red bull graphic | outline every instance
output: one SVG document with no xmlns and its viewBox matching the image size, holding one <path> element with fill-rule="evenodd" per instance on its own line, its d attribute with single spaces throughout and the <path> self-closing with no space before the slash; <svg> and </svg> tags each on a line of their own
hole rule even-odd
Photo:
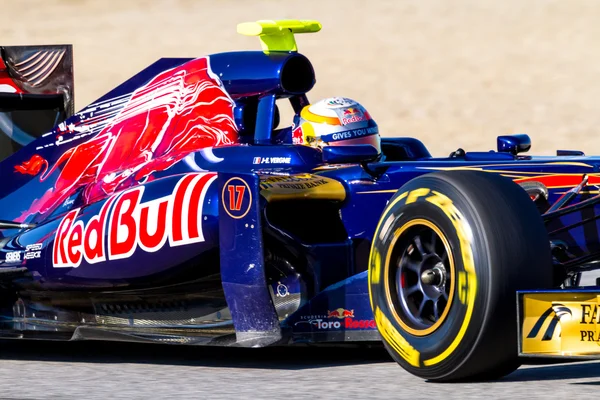
<svg viewBox="0 0 600 400">
<path fill-rule="evenodd" d="M 292 143 L 295 144 L 305 144 L 303 131 L 301 126 L 296 127 L 298 128 L 293 129 L 292 134 Z"/>
<path fill-rule="evenodd" d="M 26 161 L 19 165 L 15 166 L 15 171 L 24 174 L 36 176 L 40 172 L 42 168 L 47 168 L 48 165 L 45 159 L 38 155 L 33 155 L 30 159 Z"/>
<path fill-rule="evenodd" d="M 202 209 L 205 195 L 210 185 L 216 178 L 216 173 L 187 174 L 180 179 L 171 195 L 141 203 L 144 186 L 140 186 L 112 196 L 105 202 L 98 215 L 94 216 L 85 224 L 77 218 L 81 209 L 72 210 L 63 217 L 56 232 L 53 249 L 53 268 L 78 267 L 84 259 L 89 264 L 130 257 L 138 247 L 147 252 L 156 252 L 168 242 L 171 247 L 190 244 L 204 241 L 202 226 Z"/>
<path fill-rule="evenodd" d="M 353 318 L 354 316 L 354 310 L 347 310 L 343 308 L 339 308 L 332 311 L 328 310 L 327 317 L 328 318 L 336 318 L 340 319 L 349 318 Z"/>
<path fill-rule="evenodd" d="M 84 127 L 64 127 L 57 133 L 84 133 L 95 125 L 102 124 L 102 129 L 90 139 L 67 150 L 52 164 L 38 155 L 15 167 L 15 171 L 23 174 L 40 175 L 40 181 L 46 180 L 54 173 L 58 174 L 54 186 L 48 190 L 20 217 L 21 221 L 36 213 L 45 214 L 55 209 L 77 190 L 84 187 L 83 195 L 84 203 L 88 204 L 152 178 L 153 173 L 166 170 L 192 152 L 203 148 L 233 144 L 237 142 L 237 130 L 233 117 L 233 101 L 224 90 L 218 77 L 210 71 L 209 58 L 199 58 L 159 74 L 144 86 L 135 90 L 127 100 L 115 100 L 121 109 L 117 112 L 111 111 L 114 116 L 108 121 L 92 115 Z M 57 146 L 76 139 L 77 135 L 66 140 L 64 135 L 57 137 Z M 111 103 L 106 108 L 114 107 Z"/>
<path fill-rule="evenodd" d="M 341 118 L 342 125 L 347 125 L 352 123 L 361 122 L 369 119 L 365 113 L 359 108 L 353 107 L 345 108 L 342 113 Z"/>
</svg>

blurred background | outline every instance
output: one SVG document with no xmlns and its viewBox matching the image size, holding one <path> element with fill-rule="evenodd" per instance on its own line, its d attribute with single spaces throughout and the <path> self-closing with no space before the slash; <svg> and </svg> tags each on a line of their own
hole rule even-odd
<svg viewBox="0 0 600 400">
<path fill-rule="evenodd" d="M 261 48 L 257 39 L 236 34 L 236 23 L 261 19 L 316 19 L 324 23 L 321 33 L 297 36 L 299 50 L 310 58 L 316 70 L 317 84 L 308 97 L 314 101 L 331 95 L 355 98 L 368 109 L 385 136 L 413 136 L 422 140 L 434 155 L 443 157 L 460 146 L 467 150 L 495 150 L 495 136 L 516 133 L 528 133 L 533 141 L 531 153 L 550 155 L 558 148 L 583 150 L 588 154 L 600 154 L 600 56 L 600 2 L 596 0 L 464 0 L 458 1 L 436 0 L 301 0 L 120 0 L 101 1 L 67 0 L 0 0 L 3 17 L 0 26 L 0 43 L 4 45 L 73 43 L 74 47 L 76 109 L 80 109 L 160 57 L 196 57 L 216 52 Z"/>
</svg>

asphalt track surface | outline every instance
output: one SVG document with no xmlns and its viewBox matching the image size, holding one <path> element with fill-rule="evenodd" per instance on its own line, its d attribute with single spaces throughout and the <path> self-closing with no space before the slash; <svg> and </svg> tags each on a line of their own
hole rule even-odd
<svg viewBox="0 0 600 400">
<path fill-rule="evenodd" d="M 530 360 L 515 372 L 500 380 L 492 382 L 441 384 L 430 383 L 410 375 L 393 362 L 382 347 L 360 348 L 336 348 L 306 347 L 257 349 L 190 347 L 166 345 L 96 342 L 52 342 L 8 340 L 0 342 L 0 399 L 169 399 L 173 398 L 277 400 L 284 399 L 466 399 L 492 398 L 511 399 L 562 398 L 579 399 L 596 398 L 600 384 L 600 361 L 544 364 L 541 360 Z M 581 281 L 587 285 L 593 284 L 591 273 Z"/>
<path fill-rule="evenodd" d="M 544 365 L 526 365 L 500 381 L 479 383 L 443 384 L 428 383 L 405 372 L 390 359 L 382 348 L 364 349 L 317 348 L 227 349 L 117 343 L 108 345 L 102 342 L 51 343 L 10 341 L 0 343 L 0 399 L 148 399 L 187 398 L 210 399 L 397 399 L 548 398 L 581 399 L 594 397 L 600 384 L 600 362 Z"/>
</svg>

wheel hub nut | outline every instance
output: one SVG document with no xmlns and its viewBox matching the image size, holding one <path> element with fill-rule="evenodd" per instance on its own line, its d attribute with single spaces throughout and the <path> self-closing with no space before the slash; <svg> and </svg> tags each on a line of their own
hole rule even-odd
<svg viewBox="0 0 600 400">
<path fill-rule="evenodd" d="M 434 268 L 423 271 L 421 275 L 421 280 L 423 284 L 427 285 L 436 286 L 440 286 L 444 284 L 445 280 L 445 270 L 443 266 L 438 264 Z"/>
</svg>

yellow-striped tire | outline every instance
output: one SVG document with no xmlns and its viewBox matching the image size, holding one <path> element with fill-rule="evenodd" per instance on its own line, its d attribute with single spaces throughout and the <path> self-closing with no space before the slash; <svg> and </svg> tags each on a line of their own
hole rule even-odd
<svg viewBox="0 0 600 400">
<path fill-rule="evenodd" d="M 462 170 L 430 173 L 411 180 L 394 195 L 383 212 L 374 236 L 370 255 L 369 276 L 370 299 L 378 329 L 389 352 L 400 365 L 414 375 L 436 381 L 494 379 L 509 373 L 518 367 L 516 290 L 550 288 L 553 282 L 551 256 L 548 235 L 537 208 L 523 189 L 508 179 L 492 173 Z M 422 247 L 426 237 L 435 236 L 426 247 Z"/>
</svg>

